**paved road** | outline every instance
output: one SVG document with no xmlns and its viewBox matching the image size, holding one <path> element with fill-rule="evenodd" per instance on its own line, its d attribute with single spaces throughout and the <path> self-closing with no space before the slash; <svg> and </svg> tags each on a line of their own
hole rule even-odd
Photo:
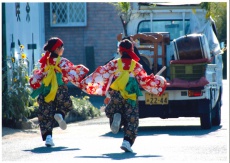
<svg viewBox="0 0 230 163">
<path fill-rule="evenodd" d="M 169 119 L 151 118 L 141 119 L 140 122 L 139 134 L 133 147 L 134 153 L 125 153 L 119 148 L 122 142 L 122 132 L 120 132 L 116 135 L 112 134 L 109 129 L 108 120 L 105 116 L 96 119 L 69 124 L 67 130 L 62 130 L 58 127 L 54 129 L 54 140 L 55 146 L 51 148 L 47 148 L 41 140 L 39 129 L 22 131 L 18 130 L 12 130 L 12 134 L 4 135 L 2 139 L 2 161 L 27 161 L 32 162 L 36 161 L 49 162 L 63 161 L 74 162 L 88 162 L 86 163 L 95 162 L 112 162 L 116 161 L 123 162 L 176 162 L 196 162 L 194 163 L 200 162 L 227 163 L 229 159 L 228 157 L 229 131 L 229 103 L 228 98 L 225 98 L 222 110 L 222 121 L 221 126 L 213 128 L 209 130 L 201 130 L 200 125 L 199 118 L 183 118 Z M 228 82 L 224 82 L 224 97 L 230 97 L 229 96 L 229 89 Z"/>
</svg>

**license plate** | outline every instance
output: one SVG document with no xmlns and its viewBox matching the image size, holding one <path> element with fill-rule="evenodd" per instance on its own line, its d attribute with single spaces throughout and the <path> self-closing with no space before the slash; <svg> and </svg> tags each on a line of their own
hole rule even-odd
<svg viewBox="0 0 230 163">
<path fill-rule="evenodd" d="M 168 104 L 168 93 L 164 93 L 160 96 L 154 95 L 155 94 L 145 93 L 145 104 L 148 105 L 161 105 Z"/>
</svg>

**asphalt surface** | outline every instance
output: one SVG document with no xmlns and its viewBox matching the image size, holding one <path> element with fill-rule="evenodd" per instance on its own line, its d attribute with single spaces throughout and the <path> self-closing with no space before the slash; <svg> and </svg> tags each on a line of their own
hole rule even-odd
<svg viewBox="0 0 230 163">
<path fill-rule="evenodd" d="M 152 163 L 159 162 L 165 162 L 169 163 L 173 162 L 194 163 L 229 163 L 229 82 L 225 80 L 224 85 L 222 113 L 221 125 L 213 127 L 208 130 L 200 130 L 200 118 L 174 118 L 170 119 L 150 118 L 140 119 L 138 136 L 133 147 L 134 153 L 126 153 L 119 148 L 122 142 L 123 134 L 122 130 L 116 135 L 112 134 L 110 130 L 108 120 L 103 112 L 101 117 L 93 119 L 69 124 L 66 130 L 62 130 L 58 127 L 55 127 L 53 131 L 54 147 L 47 148 L 41 138 L 39 129 L 25 130 L 16 130 L 7 128 L 3 128 L 2 133 L 2 161 L 31 162 L 37 161 L 42 162 L 81 162 L 93 163 L 97 162 L 101 163 L 116 162 L 148 162 Z M 95 100 L 99 105 L 101 104 L 101 100 Z"/>
</svg>

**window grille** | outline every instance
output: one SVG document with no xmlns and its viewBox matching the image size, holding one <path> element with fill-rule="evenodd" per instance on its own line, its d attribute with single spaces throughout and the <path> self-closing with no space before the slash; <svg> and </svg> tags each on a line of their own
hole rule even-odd
<svg viewBox="0 0 230 163">
<path fill-rule="evenodd" d="M 50 3 L 50 21 L 51 27 L 68 27 L 85 26 L 87 25 L 86 4 L 87 3 L 58 3 L 52 2 L 54 3 Z"/>
</svg>

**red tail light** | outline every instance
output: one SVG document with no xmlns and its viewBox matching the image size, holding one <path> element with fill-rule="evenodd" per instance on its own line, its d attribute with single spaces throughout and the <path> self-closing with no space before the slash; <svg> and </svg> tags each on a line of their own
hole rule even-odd
<svg viewBox="0 0 230 163">
<path fill-rule="evenodd" d="M 188 90 L 188 95 L 189 97 L 193 97 L 202 96 L 202 94 L 203 94 L 201 90 Z"/>
</svg>

